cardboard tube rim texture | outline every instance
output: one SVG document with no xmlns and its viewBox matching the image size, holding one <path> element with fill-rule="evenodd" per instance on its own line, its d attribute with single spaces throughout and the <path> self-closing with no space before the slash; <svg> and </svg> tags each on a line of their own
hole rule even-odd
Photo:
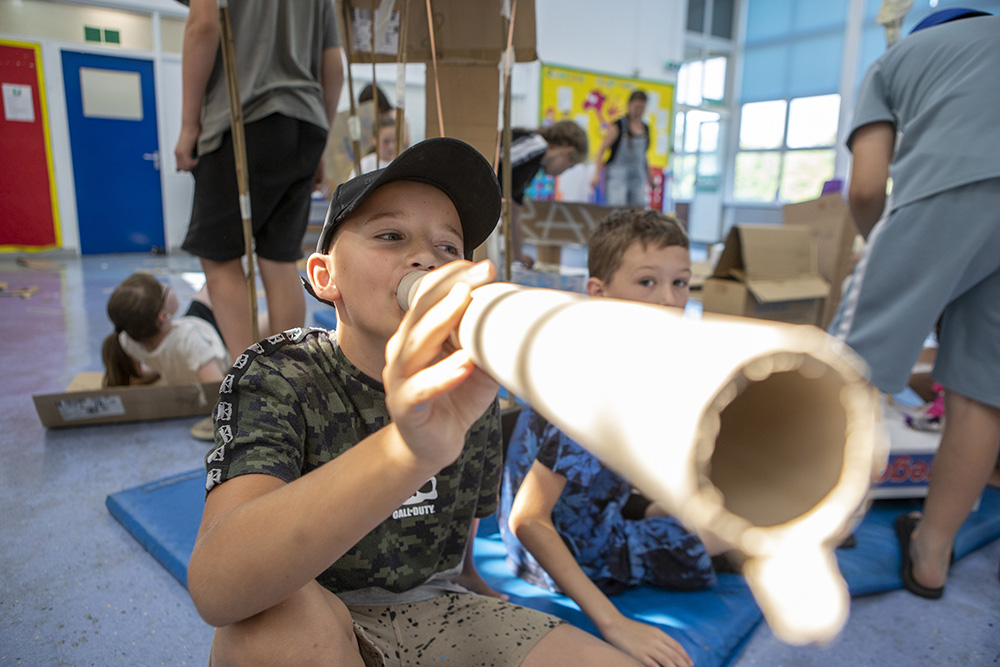
<svg viewBox="0 0 1000 667">
<path fill-rule="evenodd" d="M 746 555 L 748 581 L 777 636 L 793 644 L 831 639 L 846 618 L 846 586 L 833 564 L 832 543 L 863 504 L 872 477 L 878 466 L 879 437 L 876 425 L 876 395 L 865 380 L 864 367 L 842 344 L 815 328 L 731 318 L 712 317 L 686 323 L 680 314 L 660 307 L 605 299 L 592 299 L 564 292 L 494 283 L 473 290 L 473 300 L 459 327 L 459 341 L 480 367 L 517 394 L 527 399 L 538 411 L 653 498 L 661 501 L 693 529 L 710 531 Z M 729 510 L 703 467 L 711 459 L 719 432 L 719 414 L 739 395 L 738 378 L 754 383 L 783 372 L 800 372 L 804 375 L 829 372 L 842 381 L 839 396 L 845 424 L 843 459 L 834 483 L 814 505 L 778 525 L 758 526 Z M 680 337 L 742 341 L 743 349 L 720 349 L 713 366 L 698 373 L 707 402 L 688 423 L 669 422 L 673 432 L 688 430 L 671 449 L 648 446 L 650 422 L 611 427 L 609 440 L 630 443 L 623 448 L 639 454 L 631 459 L 592 431 L 606 426 L 600 415 L 580 414 L 574 401 L 589 400 L 587 411 L 601 413 L 601 401 L 618 396 L 593 399 L 591 390 L 608 391 L 607 387 L 587 387 L 586 358 L 567 358 L 553 365 L 550 357 L 587 348 L 577 340 L 592 322 L 610 322 L 623 331 L 630 344 L 605 348 L 621 352 L 620 364 L 652 362 L 632 374 L 668 372 L 644 355 L 661 327 Z M 807 574 L 789 572 L 788 580 L 813 582 L 831 608 L 824 611 L 811 604 L 802 615 L 795 606 L 805 604 L 798 589 L 782 584 L 774 578 L 792 564 L 782 556 L 790 553 L 816 555 L 812 563 L 802 564 Z M 588 424 L 582 428 L 562 415 L 575 409 Z M 689 392 L 689 386 L 666 387 L 678 398 Z M 656 456 L 670 464 L 657 466 Z M 647 326 L 629 326 L 629 319 Z M 414 277 L 407 292 L 415 292 Z M 656 412 L 645 407 L 637 412 Z"/>
<path fill-rule="evenodd" d="M 830 515 L 849 517 L 864 501 L 871 478 L 878 471 L 880 458 L 876 450 L 885 449 L 883 436 L 876 432 L 874 414 L 876 396 L 866 383 L 863 363 L 845 346 L 816 328 L 763 322 L 739 318 L 711 316 L 684 324 L 701 335 L 704 326 L 722 327 L 744 337 L 752 331 L 783 334 L 775 340 L 762 339 L 753 355 L 745 359 L 735 355 L 722 363 L 732 366 L 723 374 L 707 379 L 707 386 L 714 387 L 689 437 L 693 444 L 687 462 L 657 471 L 660 480 L 634 479 L 636 466 L 616 466 L 613 458 L 605 462 L 621 472 L 622 467 L 630 468 L 627 477 L 641 489 L 665 501 L 682 519 L 706 528 L 749 555 L 768 553 L 791 531 L 807 530 L 822 539 L 832 539 L 843 530 L 843 522 Z M 848 414 L 844 445 L 844 462 L 837 481 L 821 501 L 807 511 L 779 525 L 757 526 L 728 510 L 704 469 L 711 459 L 719 432 L 718 416 L 737 395 L 731 391 L 740 375 L 752 382 L 765 379 L 772 373 L 795 370 L 809 364 L 831 370 L 845 379 L 841 394 L 842 409 Z M 585 308 L 628 311 L 648 305 L 604 299 L 594 300 L 571 293 L 494 282 L 473 291 L 473 300 L 459 329 L 459 343 L 471 353 L 477 364 L 584 445 L 590 434 L 574 432 L 572 425 L 560 425 L 559 412 L 533 390 L 533 378 L 522 375 L 532 370 L 538 363 L 516 364 L 523 343 L 506 339 L 499 354 L 510 354 L 506 369 L 498 368 L 498 351 L 487 352 L 483 348 L 485 323 L 506 317 L 499 311 L 509 299 L 521 300 L 523 306 L 534 294 L 545 299 L 543 318 L 551 318 L 555 312 L 565 313 L 579 305 L 588 304 Z M 422 273 L 414 272 L 403 278 L 397 295 L 403 308 L 417 291 Z M 672 475 L 666 489 L 663 481 L 664 475 Z M 679 314 L 670 313 L 670 318 L 681 318 Z"/>
</svg>

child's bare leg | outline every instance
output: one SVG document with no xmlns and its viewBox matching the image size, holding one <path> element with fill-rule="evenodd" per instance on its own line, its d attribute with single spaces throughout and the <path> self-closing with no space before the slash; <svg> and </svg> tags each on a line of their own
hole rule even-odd
<svg viewBox="0 0 1000 667">
<path fill-rule="evenodd" d="M 573 665 L 577 667 L 595 666 L 604 667 L 611 665 L 626 667 L 641 664 L 628 655 L 620 651 L 610 644 L 572 625 L 562 624 L 547 633 L 522 660 L 520 667 L 549 667 L 553 665 Z"/>
<path fill-rule="evenodd" d="M 995 467 L 1000 446 L 1000 408 L 992 407 L 961 395 L 948 389 L 945 393 L 946 420 L 939 449 L 933 461 L 930 481 L 922 519 L 915 529 L 911 542 L 911 556 L 913 560 L 913 577 L 923 586 L 934 588 L 944 585 L 954 537 L 971 510 Z"/>
<path fill-rule="evenodd" d="M 252 339 L 249 312 L 249 292 L 241 260 L 237 259 L 221 262 L 201 258 L 201 263 L 206 276 L 206 287 L 211 300 L 213 312 L 232 359 L 236 359 L 248 347 L 256 341 Z"/>
<path fill-rule="evenodd" d="M 266 327 L 260 325 L 261 337 L 271 334 L 303 326 L 305 318 L 305 295 L 299 276 L 299 272 L 294 262 L 278 262 L 258 257 L 258 262 L 267 302 L 267 313 L 269 320 Z"/>
<path fill-rule="evenodd" d="M 216 630 L 211 651 L 211 667 L 245 666 L 280 666 L 341 665 L 349 667 L 363 667 L 350 613 L 337 597 L 313 581 L 283 603 L 243 621 Z"/>
</svg>

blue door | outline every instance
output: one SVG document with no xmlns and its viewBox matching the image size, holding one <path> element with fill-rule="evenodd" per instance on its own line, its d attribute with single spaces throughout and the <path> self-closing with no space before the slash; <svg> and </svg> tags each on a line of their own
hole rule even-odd
<svg viewBox="0 0 1000 667">
<path fill-rule="evenodd" d="M 63 50 L 62 60 L 81 247 L 83 254 L 146 252 L 165 245 L 153 68 L 152 61 Z"/>
</svg>

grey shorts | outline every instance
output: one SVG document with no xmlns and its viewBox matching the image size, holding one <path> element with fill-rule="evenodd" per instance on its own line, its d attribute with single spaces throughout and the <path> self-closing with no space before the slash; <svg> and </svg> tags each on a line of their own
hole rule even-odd
<svg viewBox="0 0 1000 667">
<path fill-rule="evenodd" d="M 422 665 L 518 665 L 539 640 L 564 621 L 548 614 L 489 597 L 468 593 L 450 593 L 431 600 L 408 604 L 381 606 L 348 606 L 355 623 L 355 631 L 366 667 L 416 667 Z"/>
<path fill-rule="evenodd" d="M 895 393 L 903 389 L 926 338 L 938 326 L 939 348 L 932 376 L 943 386 L 982 403 L 1000 407 L 1000 213 L 1000 179 L 995 178 L 963 186 L 899 207 L 875 227 L 829 330 L 860 354 L 871 367 L 871 382 L 884 393 Z"/>
</svg>

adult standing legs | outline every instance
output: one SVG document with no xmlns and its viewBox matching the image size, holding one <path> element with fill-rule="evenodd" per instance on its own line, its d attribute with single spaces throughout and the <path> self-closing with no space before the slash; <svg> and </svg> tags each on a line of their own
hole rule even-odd
<svg viewBox="0 0 1000 667">
<path fill-rule="evenodd" d="M 218 261 L 201 258 L 201 264 L 206 277 L 206 284 L 216 320 L 232 360 L 239 357 L 247 347 L 254 343 L 250 321 L 249 292 L 241 258 L 224 261 Z"/>
<path fill-rule="evenodd" d="M 270 330 L 261 329 L 261 337 L 301 326 L 305 323 L 305 299 L 299 272 L 295 262 L 279 262 L 258 257 L 258 265 L 265 290 Z"/>
<path fill-rule="evenodd" d="M 939 448 L 933 460 L 931 478 L 921 520 L 913 532 L 910 544 L 913 578 L 922 586 L 933 589 L 943 586 L 946 579 L 955 535 L 968 515 L 995 467 L 1000 446 L 1000 409 L 974 400 L 945 388 L 945 426 Z"/>
</svg>

